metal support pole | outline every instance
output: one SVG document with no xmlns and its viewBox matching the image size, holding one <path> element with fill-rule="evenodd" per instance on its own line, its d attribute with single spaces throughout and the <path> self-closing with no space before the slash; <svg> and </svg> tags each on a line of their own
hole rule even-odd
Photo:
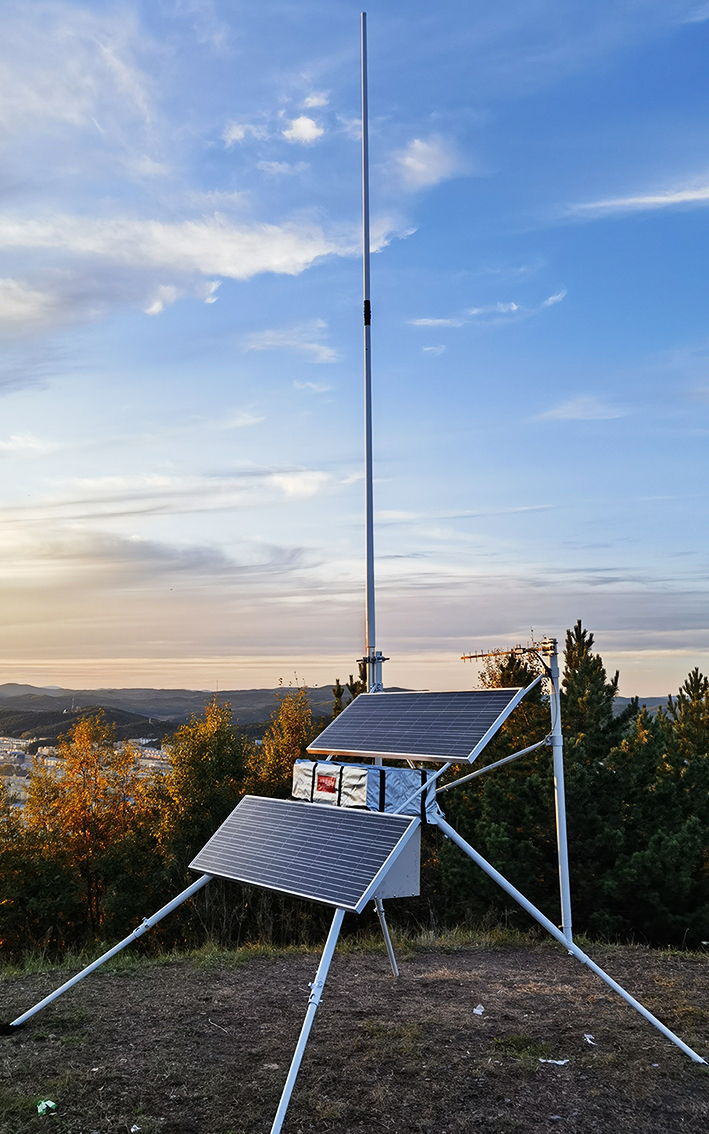
<svg viewBox="0 0 709 1134">
<path fill-rule="evenodd" d="M 562 727 L 561 722 L 560 677 L 557 642 L 553 639 L 553 647 L 550 658 L 551 684 L 550 706 L 552 722 L 551 739 L 553 758 L 554 789 L 560 895 L 562 919 L 562 931 L 567 942 L 572 943 L 572 923 L 565 798 Z"/>
<path fill-rule="evenodd" d="M 334 953 L 345 911 L 338 908 L 335 913 L 314 982 L 310 985 L 311 991 L 306 1014 L 277 1110 L 271 1129 L 271 1134 L 278 1134 L 281 1130 L 296 1080 L 316 1011 L 319 1004 L 331 961 Z"/>
<path fill-rule="evenodd" d="M 632 1007 L 692 1059 L 695 1063 L 706 1064 L 706 1060 L 693 1050 L 625 990 L 593 961 L 538 909 L 463 839 L 440 814 L 435 821 L 440 829 L 491 878 L 573 955 L 580 961 L 587 966 Z"/>
<path fill-rule="evenodd" d="M 189 887 L 150 917 L 146 919 L 129 935 L 76 975 L 12 1022 L 11 1027 L 19 1026 L 76 984 L 146 932 L 185 901 L 192 897 L 211 880 L 212 876 L 205 873 Z"/>
<path fill-rule="evenodd" d="M 362 211 L 363 233 L 364 369 L 365 443 L 365 499 L 366 521 L 365 543 L 366 563 L 365 657 L 367 661 L 367 688 L 369 692 L 374 691 L 378 681 L 381 688 L 381 666 L 376 664 L 376 645 L 374 567 L 373 475 L 372 434 L 371 339 L 370 255 L 369 178 L 367 42 L 367 15 L 361 12 L 361 110 L 362 132 Z"/>
<path fill-rule="evenodd" d="M 367 692 L 383 691 L 382 664 L 386 659 L 376 648 L 374 552 L 373 452 L 372 427 L 371 322 L 369 172 L 367 29 L 367 14 L 361 12 L 361 99 L 363 275 L 364 357 L 365 460 L 365 544 L 366 566 L 365 647 L 364 653 L 367 671 Z"/>
<path fill-rule="evenodd" d="M 394 977 L 398 978 L 399 971 L 390 936 L 386 919 L 382 900 L 379 898 L 375 898 L 374 903 L 381 927 L 392 971 Z"/>
</svg>

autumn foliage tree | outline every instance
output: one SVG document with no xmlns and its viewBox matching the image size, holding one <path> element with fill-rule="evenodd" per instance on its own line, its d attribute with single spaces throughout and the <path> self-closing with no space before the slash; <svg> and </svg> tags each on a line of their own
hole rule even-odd
<svg viewBox="0 0 709 1134">
<path fill-rule="evenodd" d="M 48 844 L 42 835 L 28 829 L 19 810 L 4 785 L 0 782 L 0 945 L 6 954 L 20 956 L 35 949 L 52 956 L 60 955 L 66 948 L 81 942 L 85 935 L 85 907 L 81 900 L 80 883 L 66 848 Z"/>
<path fill-rule="evenodd" d="M 296 687 L 286 691 L 280 696 L 278 706 L 272 715 L 271 722 L 263 738 L 262 744 L 251 752 L 248 769 L 248 780 L 249 790 L 259 794 L 287 798 L 291 795 L 293 763 L 300 758 L 307 758 L 307 747 L 315 737 L 322 726 L 313 722 L 311 707 L 306 687 Z"/>
<path fill-rule="evenodd" d="M 59 768 L 46 768 L 37 762 L 32 773 L 24 817 L 28 833 L 42 840 L 46 847 L 67 855 L 79 877 L 87 922 L 92 936 L 98 935 L 103 919 L 105 898 L 117 845 L 136 827 L 144 822 L 148 798 L 148 786 L 138 767 L 138 750 L 129 743 L 114 747 L 114 730 L 99 713 L 81 718 L 59 743 Z"/>
<path fill-rule="evenodd" d="M 183 876 L 187 864 L 228 815 L 244 792 L 244 774 L 254 745 L 246 737 L 239 735 L 233 724 L 231 707 L 214 697 L 201 716 L 193 716 L 189 722 L 178 729 L 167 746 L 169 768 L 159 785 L 159 815 L 158 836 L 161 850 L 166 862 L 175 864 L 179 877 Z"/>
<path fill-rule="evenodd" d="M 155 781 L 152 798 L 155 816 L 155 828 L 162 868 L 162 892 L 160 904 L 195 880 L 188 868 L 189 863 L 238 803 L 245 790 L 245 772 L 254 743 L 238 732 L 232 719 L 231 706 L 214 696 L 200 716 L 193 715 L 189 722 L 179 727 L 167 745 L 168 767 L 166 773 Z M 215 878 L 196 898 L 162 923 L 156 937 L 172 946 L 198 943 L 206 937 L 225 945 L 232 944 L 238 937 L 243 918 L 235 886 Z"/>
</svg>

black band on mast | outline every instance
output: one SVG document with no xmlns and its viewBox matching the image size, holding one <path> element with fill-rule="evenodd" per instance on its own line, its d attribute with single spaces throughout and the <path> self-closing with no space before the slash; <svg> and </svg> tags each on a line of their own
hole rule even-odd
<svg viewBox="0 0 709 1134">
<path fill-rule="evenodd" d="M 364 325 L 367 326 L 371 325 L 371 304 L 369 299 L 364 299 Z"/>
</svg>

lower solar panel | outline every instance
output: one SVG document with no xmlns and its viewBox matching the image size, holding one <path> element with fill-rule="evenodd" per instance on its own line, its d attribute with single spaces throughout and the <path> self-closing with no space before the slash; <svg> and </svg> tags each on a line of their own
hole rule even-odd
<svg viewBox="0 0 709 1134">
<path fill-rule="evenodd" d="M 359 912 L 372 897 L 406 896 L 418 893 L 420 821 L 415 817 L 330 808 L 320 805 L 246 795 L 189 866 L 198 871 Z M 392 885 L 393 878 L 406 880 Z"/>
</svg>

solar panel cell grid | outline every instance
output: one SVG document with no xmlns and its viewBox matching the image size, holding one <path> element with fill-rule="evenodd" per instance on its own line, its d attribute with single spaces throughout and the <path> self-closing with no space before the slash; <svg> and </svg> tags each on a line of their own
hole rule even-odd
<svg viewBox="0 0 709 1134">
<path fill-rule="evenodd" d="M 323 731 L 309 747 L 308 752 L 347 755 L 369 754 L 410 756 L 414 758 L 458 761 L 467 760 L 474 748 L 502 718 L 520 691 L 516 689 L 497 689 L 444 693 L 377 693 L 360 695 Z"/>
<path fill-rule="evenodd" d="M 363 896 L 400 842 L 419 821 L 407 817 L 331 809 L 321 805 L 246 796 L 192 862 L 190 868 L 241 882 L 265 887 L 352 910 L 359 909 Z"/>
</svg>

